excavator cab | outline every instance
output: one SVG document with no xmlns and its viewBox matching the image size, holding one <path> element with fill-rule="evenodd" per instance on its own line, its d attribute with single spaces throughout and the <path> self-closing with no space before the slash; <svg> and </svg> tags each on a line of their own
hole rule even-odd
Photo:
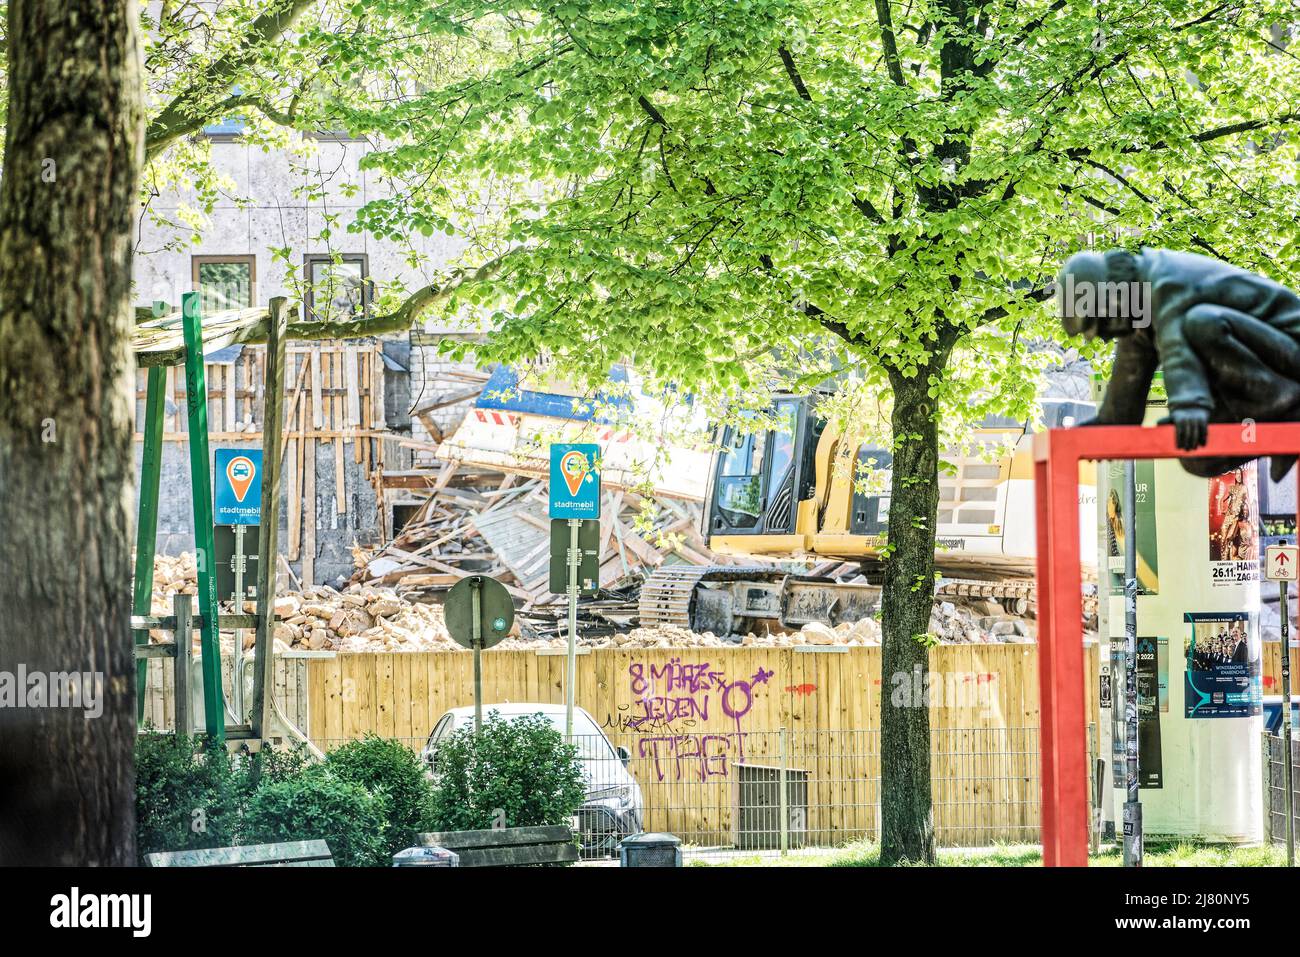
<svg viewBox="0 0 1300 957">
<path fill-rule="evenodd" d="M 817 415 L 818 395 L 782 395 L 773 402 L 774 426 L 757 432 L 731 426 L 722 429 L 710 466 L 701 531 L 715 554 L 781 562 L 812 559 L 806 573 L 773 564 L 661 565 L 643 585 L 639 609 L 641 623 L 673 625 L 724 635 L 765 627 L 798 628 L 815 621 L 834 626 L 872 616 L 878 607 L 881 552 L 889 520 L 891 455 L 865 437 L 832 429 Z M 1018 420 L 990 418 L 973 427 L 968 446 L 943 453 L 952 468 L 939 477 L 936 565 L 944 576 L 935 593 L 947 600 L 994 600 L 1016 614 L 1027 614 L 1032 604 L 1034 551 L 1032 425 Z M 1081 473 L 1081 553 L 1086 559 L 1095 554 L 1094 524 L 1086 517 L 1095 505 L 1095 476 Z M 1089 403 L 1050 398 L 1042 403 L 1047 427 L 1068 427 L 1089 413 Z M 856 572 L 841 580 L 817 571 L 818 563 L 854 564 Z"/>
<path fill-rule="evenodd" d="M 814 457 L 824 424 L 814 413 L 816 396 L 784 396 L 776 400 L 771 411 L 775 426 L 759 432 L 732 426 L 724 427 L 719 441 L 720 451 L 713 457 L 704 518 L 706 526 L 702 531 L 707 539 L 716 540 L 734 536 L 745 536 L 745 552 L 783 554 L 803 550 L 796 522 L 799 502 L 811 499 L 815 493 Z"/>
</svg>

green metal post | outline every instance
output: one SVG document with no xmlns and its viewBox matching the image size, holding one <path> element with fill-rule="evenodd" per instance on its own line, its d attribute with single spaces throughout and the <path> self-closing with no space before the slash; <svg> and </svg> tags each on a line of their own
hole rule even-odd
<svg viewBox="0 0 1300 957">
<path fill-rule="evenodd" d="M 133 614 L 143 616 L 151 615 L 152 608 L 153 566 L 155 555 L 165 402 L 166 368 L 158 366 L 148 368 L 141 472 L 140 476 L 133 600 Z M 137 664 L 137 721 L 143 718 L 146 690 L 148 660 L 141 658 Z M 136 630 L 134 634 L 135 645 L 148 644 L 148 630 Z"/>
<path fill-rule="evenodd" d="M 188 433 L 195 532 L 199 612 L 201 616 L 201 657 L 206 733 L 215 745 L 225 741 L 224 701 L 222 685 L 216 586 L 211 463 L 209 452 L 207 414 L 207 392 L 201 330 L 200 300 L 197 292 L 182 295 L 182 315 L 185 346 L 186 396 L 188 415 Z"/>
<path fill-rule="evenodd" d="M 276 709 L 273 696 L 274 680 L 274 616 L 282 458 L 281 453 L 281 434 L 284 417 L 284 387 L 288 316 L 286 300 L 281 296 L 270 301 L 264 392 L 262 483 L 261 487 L 262 519 L 259 541 L 257 592 L 257 619 L 255 645 L 255 669 L 251 723 L 253 736 L 264 741 L 273 731 L 272 717 Z"/>
</svg>

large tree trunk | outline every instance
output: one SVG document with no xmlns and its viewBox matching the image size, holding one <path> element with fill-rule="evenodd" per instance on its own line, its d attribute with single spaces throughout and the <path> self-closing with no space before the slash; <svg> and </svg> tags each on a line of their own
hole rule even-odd
<svg viewBox="0 0 1300 957">
<path fill-rule="evenodd" d="M 882 593 L 881 861 L 890 864 L 903 861 L 934 863 L 935 858 L 930 772 L 931 766 L 929 713 L 925 698 L 916 693 L 928 679 L 928 652 L 925 640 L 933 605 L 937 503 L 938 436 L 935 403 L 927 394 L 931 371 L 942 370 L 946 355 L 937 355 L 911 379 L 891 373 L 893 397 L 892 428 L 894 443 L 888 535 L 889 550 Z"/>
<path fill-rule="evenodd" d="M 105 865 L 134 863 L 134 674 L 130 616 L 133 365 L 130 353 L 132 228 L 142 157 L 143 110 L 135 0 L 10 0 L 8 7 L 8 116 L 0 203 L 0 606 L 0 864 Z M 34 679 L 14 688 L 21 668 L 28 674 L 89 672 L 92 696 L 77 707 L 53 707 L 37 698 Z"/>
</svg>

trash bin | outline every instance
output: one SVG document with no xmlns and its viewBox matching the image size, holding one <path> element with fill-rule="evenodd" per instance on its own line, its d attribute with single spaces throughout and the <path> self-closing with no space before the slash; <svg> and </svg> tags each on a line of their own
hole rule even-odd
<svg viewBox="0 0 1300 957">
<path fill-rule="evenodd" d="M 459 867 L 459 857 L 456 853 L 441 847 L 413 847 L 402 850 L 393 856 L 393 867 Z"/>
<path fill-rule="evenodd" d="M 682 867 L 682 855 L 679 839 L 671 834 L 661 833 L 644 833 L 626 838 L 619 845 L 620 867 Z"/>
</svg>

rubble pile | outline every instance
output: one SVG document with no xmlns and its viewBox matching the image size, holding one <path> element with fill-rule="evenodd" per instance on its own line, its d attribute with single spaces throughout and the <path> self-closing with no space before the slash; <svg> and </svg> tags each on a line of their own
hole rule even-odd
<svg viewBox="0 0 1300 957">
<path fill-rule="evenodd" d="M 172 595 L 177 594 L 197 595 L 197 572 L 194 554 L 184 551 L 180 556 L 156 555 L 154 563 L 152 609 L 152 614 L 159 615 L 170 614 L 172 609 Z"/>
<path fill-rule="evenodd" d="M 427 496 L 391 541 L 375 549 L 353 548 L 355 572 L 348 584 L 393 586 L 406 597 L 434 599 L 471 574 L 485 574 L 507 586 L 521 610 L 555 618 L 564 598 L 550 590 L 549 551 L 551 529 L 546 480 L 455 463 L 442 463 L 437 470 L 424 470 L 419 477 L 429 487 L 406 489 L 411 496 Z M 711 553 L 699 532 L 700 504 L 668 498 L 650 499 L 627 489 L 607 494 L 599 541 L 598 584 L 607 591 L 604 614 L 610 619 L 628 618 L 636 604 L 614 600 L 619 582 L 654 569 L 670 555 L 691 565 L 732 564 L 739 560 Z"/>
<path fill-rule="evenodd" d="M 835 628 L 819 623 L 811 623 L 796 631 L 788 633 L 773 632 L 769 634 L 720 637 L 711 632 L 697 633 L 678 627 L 662 625 L 635 628 L 628 632 L 614 635 L 600 642 L 600 646 L 624 649 L 650 648 L 731 647 L 788 647 L 804 645 L 878 645 L 880 640 L 880 624 L 871 618 L 855 623 L 844 623 Z"/>
<path fill-rule="evenodd" d="M 275 636 L 278 649 L 351 652 L 445 651 L 461 649 L 448 635 L 441 605 L 408 600 L 393 587 L 355 583 L 339 590 L 323 584 L 276 596 L 274 607 L 277 620 Z M 870 618 L 834 626 L 813 622 L 794 632 L 724 636 L 661 625 L 598 633 L 580 633 L 580 646 L 591 648 L 685 648 L 831 646 L 869 646 L 881 643 L 880 622 Z M 943 643 L 984 643 L 1033 642 L 1034 622 L 1007 614 L 995 601 L 936 601 L 928 630 Z M 195 556 L 185 552 L 179 556 L 159 556 L 155 562 L 152 612 L 158 615 L 171 614 L 173 594 L 196 594 Z M 565 648 L 564 634 L 535 630 L 523 615 L 499 649 Z M 169 633 L 151 632 L 154 641 L 170 640 Z M 247 634 L 244 643 L 250 645 L 253 637 Z"/>
<path fill-rule="evenodd" d="M 928 630 L 943 643 L 1001 643 L 1034 642 L 1036 633 L 1036 624 L 1033 619 L 1008 614 L 995 600 L 977 600 L 968 604 L 941 600 L 935 602 Z"/>
<path fill-rule="evenodd" d="M 457 647 L 448 634 L 440 607 L 409 602 L 400 598 L 393 589 L 353 586 L 342 592 L 326 586 L 313 586 L 301 593 L 277 596 L 274 606 L 277 618 L 275 637 L 290 648 L 317 651 L 428 651 L 451 650 Z"/>
</svg>

